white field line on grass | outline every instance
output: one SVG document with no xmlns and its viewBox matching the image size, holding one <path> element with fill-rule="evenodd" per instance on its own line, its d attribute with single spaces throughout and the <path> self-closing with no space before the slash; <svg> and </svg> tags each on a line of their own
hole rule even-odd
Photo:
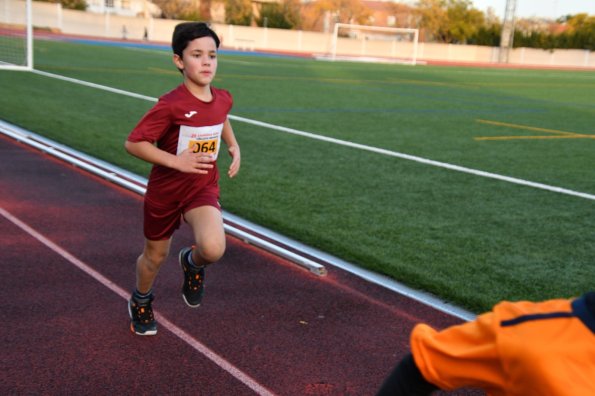
<svg viewBox="0 0 595 396">
<path fill-rule="evenodd" d="M 428 159 L 375 147 L 324 136 L 313 133 L 280 126 L 268 123 L 237 116 L 229 115 L 229 118 L 236 121 L 250 124 L 278 131 L 335 144 L 393 157 L 404 159 L 432 166 L 469 174 L 482 177 L 494 179 L 520 185 L 548 191 L 582 198 L 595 201 L 595 195 L 530 181 L 483 171 Z M 53 78 L 132 97 L 155 102 L 159 99 L 98 84 L 37 70 L 33 70 L 34 73 L 48 77 Z"/>
<path fill-rule="evenodd" d="M 224 370 L 255 392 L 260 395 L 271 396 L 274 394 L 222 357 L 197 340 L 160 314 L 156 312 L 156 318 L 158 322 L 176 336 Z M 103 285 L 122 298 L 128 301 L 130 294 L 87 264 L 80 260 L 64 249 L 1 207 L 0 208 L 0 214 L 9 221 L 50 249 L 55 253 Z"/>
</svg>

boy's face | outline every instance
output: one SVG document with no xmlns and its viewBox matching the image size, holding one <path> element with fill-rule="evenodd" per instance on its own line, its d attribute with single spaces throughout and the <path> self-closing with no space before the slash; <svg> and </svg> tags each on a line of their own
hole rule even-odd
<svg viewBox="0 0 595 396">
<path fill-rule="evenodd" d="M 175 66 L 182 70 L 186 81 L 199 86 L 204 87 L 210 85 L 215 75 L 217 67 L 217 49 L 215 41 L 212 37 L 206 36 L 192 40 L 184 50 L 182 59 L 178 55 L 174 55 L 173 59 Z"/>
</svg>

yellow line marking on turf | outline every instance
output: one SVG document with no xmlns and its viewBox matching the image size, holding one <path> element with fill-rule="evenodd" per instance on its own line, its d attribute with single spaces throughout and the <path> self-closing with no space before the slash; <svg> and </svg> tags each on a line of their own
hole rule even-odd
<svg viewBox="0 0 595 396">
<path fill-rule="evenodd" d="M 550 129 L 541 128 L 522 125 L 487 120 L 477 119 L 476 121 L 480 123 L 490 124 L 492 125 L 508 127 L 512 128 L 530 130 L 544 132 L 559 134 L 572 135 L 577 135 L 573 132 L 568 132 Z"/>
<path fill-rule="evenodd" d="M 553 136 L 549 135 L 545 136 L 506 136 L 484 137 L 479 137 L 473 139 L 475 140 L 481 141 L 488 140 L 508 140 L 531 139 L 577 139 L 582 138 L 591 139 L 595 139 L 595 135 L 584 135 L 577 134 L 573 135 L 567 135 Z"/>
<path fill-rule="evenodd" d="M 480 123 L 516 129 L 550 133 L 555 134 L 554 136 L 550 135 L 542 136 L 505 136 L 483 137 L 477 137 L 473 140 L 505 140 L 528 139 L 577 139 L 582 138 L 591 139 L 595 139 L 595 135 L 587 134 L 581 134 L 577 133 L 543 128 L 516 124 L 513 124 L 495 121 L 476 119 L 476 121 Z"/>
</svg>

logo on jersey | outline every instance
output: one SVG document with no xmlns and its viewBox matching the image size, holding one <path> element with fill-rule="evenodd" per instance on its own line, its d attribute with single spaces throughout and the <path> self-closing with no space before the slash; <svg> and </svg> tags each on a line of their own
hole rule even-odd
<svg viewBox="0 0 595 396">
<path fill-rule="evenodd" d="M 186 118 L 190 118 L 198 112 L 195 111 L 189 111 L 188 113 L 184 114 Z"/>
</svg>

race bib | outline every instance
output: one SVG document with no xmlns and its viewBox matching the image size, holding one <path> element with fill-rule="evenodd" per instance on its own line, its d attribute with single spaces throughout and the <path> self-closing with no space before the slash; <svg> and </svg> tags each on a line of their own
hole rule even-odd
<svg viewBox="0 0 595 396">
<path fill-rule="evenodd" d="M 223 123 L 218 125 L 199 127 L 193 127 L 182 125 L 180 127 L 177 150 L 177 155 L 187 149 L 191 150 L 192 152 L 210 154 L 213 160 L 217 160 L 220 144 L 220 138 L 223 127 Z"/>
</svg>

